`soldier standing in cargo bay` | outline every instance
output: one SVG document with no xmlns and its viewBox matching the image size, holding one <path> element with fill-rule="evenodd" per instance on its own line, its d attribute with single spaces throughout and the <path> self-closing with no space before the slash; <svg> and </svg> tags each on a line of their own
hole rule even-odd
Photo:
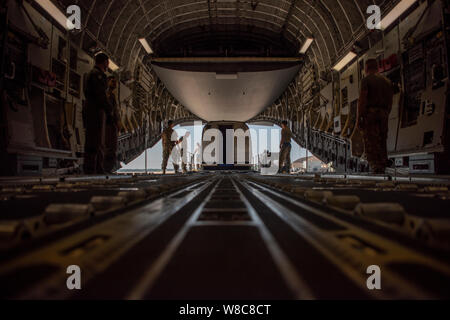
<svg viewBox="0 0 450 320">
<path fill-rule="evenodd" d="M 84 90 L 86 100 L 86 104 L 84 110 L 84 115 L 86 126 L 85 145 L 84 174 L 102 174 L 105 172 L 104 167 L 104 152 L 105 154 L 104 140 L 105 116 L 111 114 L 112 107 L 107 96 L 107 79 L 106 72 L 109 66 L 109 58 L 105 53 L 100 53 L 95 56 L 95 66 L 91 72 L 87 75 Z"/>
<path fill-rule="evenodd" d="M 365 152 L 372 172 L 376 174 L 380 174 L 384 173 L 388 163 L 387 147 L 388 121 L 389 115 L 392 109 L 394 90 L 392 83 L 386 78 L 378 73 L 378 62 L 374 59 L 370 59 L 366 61 L 366 76 L 361 83 L 361 90 L 358 107 L 358 127 L 362 130 L 365 148 Z"/>
<path fill-rule="evenodd" d="M 113 75 L 108 78 L 108 87 L 107 94 L 110 104 L 112 108 L 110 113 L 106 115 L 105 130 L 105 157 L 104 168 L 107 173 L 111 173 L 118 168 L 117 154 L 118 142 L 118 134 L 120 126 L 120 115 L 117 102 L 117 80 Z"/>
<path fill-rule="evenodd" d="M 166 174 L 166 170 L 168 162 L 168 160 L 171 154 L 174 147 L 182 141 L 182 139 L 178 140 L 176 132 L 173 130 L 174 124 L 172 120 L 168 120 L 168 127 L 163 131 L 161 136 L 162 140 L 163 152 L 163 157 L 162 168 L 163 174 Z M 175 162 L 177 161 L 173 161 L 173 165 L 175 170 L 175 173 L 178 173 L 179 167 L 178 163 Z"/>
<path fill-rule="evenodd" d="M 291 161 L 291 154 L 292 144 L 291 146 L 292 133 L 288 126 L 288 122 L 283 120 L 282 125 L 281 135 L 280 148 L 279 165 L 279 169 L 278 173 L 284 173 L 284 172 L 288 174 L 290 173 Z"/>
</svg>

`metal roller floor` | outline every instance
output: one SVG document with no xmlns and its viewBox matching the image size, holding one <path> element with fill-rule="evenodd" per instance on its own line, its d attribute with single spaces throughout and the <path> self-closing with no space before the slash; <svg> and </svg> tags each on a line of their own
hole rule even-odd
<svg viewBox="0 0 450 320">
<path fill-rule="evenodd" d="M 263 176 L 253 173 L 230 173 L 207 173 L 183 176 L 95 177 L 38 180 L 16 179 L 2 182 L 0 225 L 0 275 L 1 297 L 11 299 L 324 299 L 405 299 L 450 297 L 450 218 L 450 198 L 447 179 L 424 179 L 413 181 L 389 181 L 381 177 L 299 176 Z M 78 265 L 82 273 L 82 290 L 69 290 L 66 285 L 67 266 Z M 381 269 L 382 290 L 370 290 L 367 285 L 367 268 L 374 265 Z"/>
</svg>

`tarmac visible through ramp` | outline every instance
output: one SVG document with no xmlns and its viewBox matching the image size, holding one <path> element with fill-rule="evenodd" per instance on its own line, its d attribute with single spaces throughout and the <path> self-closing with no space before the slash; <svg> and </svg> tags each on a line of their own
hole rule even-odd
<svg viewBox="0 0 450 320">
<path fill-rule="evenodd" d="M 329 177 L 273 176 L 229 172 L 168 177 L 146 176 L 104 180 L 5 185 L 2 190 L 2 213 L 0 223 L 3 246 L 0 252 L 0 276 L 3 298 L 36 299 L 157 299 L 248 300 L 285 299 L 379 299 L 448 298 L 448 292 L 441 287 L 450 285 L 450 269 L 448 229 L 450 201 L 447 184 L 439 182 L 403 183 L 366 178 L 356 179 L 342 179 Z M 71 265 L 79 266 L 82 271 L 82 290 L 71 291 L 66 288 L 67 268 Z M 383 290 L 369 290 L 367 267 L 377 265 L 382 272 Z M 410 278 L 401 268 L 413 269 L 414 277 Z M 30 221 L 41 223 L 36 230 L 30 230 Z M 31 205 L 28 214 L 16 214 Z"/>
</svg>

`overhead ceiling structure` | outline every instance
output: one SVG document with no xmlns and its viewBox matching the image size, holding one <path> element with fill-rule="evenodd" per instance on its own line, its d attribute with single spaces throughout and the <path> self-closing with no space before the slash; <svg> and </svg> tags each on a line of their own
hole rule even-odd
<svg viewBox="0 0 450 320">
<path fill-rule="evenodd" d="M 113 55 L 115 61 L 124 67 L 129 66 L 136 57 L 148 54 L 138 40 L 145 37 L 156 55 L 162 55 L 176 47 L 180 52 L 189 53 L 189 49 L 217 35 L 233 37 L 272 45 L 276 53 L 277 46 L 291 47 L 299 51 L 307 38 L 311 37 L 315 39 L 309 54 L 320 66 L 329 66 L 334 63 L 352 41 L 365 31 L 366 15 L 367 7 L 376 3 L 384 11 L 392 7 L 399 1 L 385 0 L 209 0 L 79 0 L 78 4 L 82 10 L 83 33 L 77 39 L 83 47 L 88 48 L 99 45 Z M 62 8 L 74 3 L 74 0 L 59 0 Z M 177 43 L 171 42 L 178 34 L 184 40 Z"/>
<path fill-rule="evenodd" d="M 72 38 L 85 50 L 101 49 L 109 53 L 114 61 L 124 70 L 133 70 L 138 58 L 151 64 L 150 51 L 154 57 L 303 57 L 306 61 L 314 63 L 321 70 L 328 70 L 340 60 L 358 40 L 358 48 L 368 47 L 371 41 L 377 41 L 378 33 L 371 34 L 366 31 L 367 7 L 376 4 L 385 12 L 393 7 L 399 1 L 383 0 L 192 0 L 79 0 L 77 4 L 81 7 L 83 30 Z M 73 0 L 54 0 L 61 8 L 73 4 Z M 305 43 L 312 40 L 305 54 L 301 53 Z"/>
</svg>

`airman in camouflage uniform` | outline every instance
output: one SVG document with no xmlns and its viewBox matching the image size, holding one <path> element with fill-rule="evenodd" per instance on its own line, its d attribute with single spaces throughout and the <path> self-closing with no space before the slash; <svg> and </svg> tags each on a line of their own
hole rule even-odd
<svg viewBox="0 0 450 320">
<path fill-rule="evenodd" d="M 280 145 L 279 168 L 278 174 L 279 173 L 290 173 L 291 163 L 291 154 L 292 144 L 291 146 L 292 133 L 288 126 L 288 122 L 283 120 L 282 125 L 281 138 Z"/>
<path fill-rule="evenodd" d="M 181 156 L 182 164 L 182 171 L 184 174 L 188 173 L 187 164 L 188 160 L 187 145 L 187 140 L 190 136 L 190 132 L 188 131 L 183 138 L 183 143 L 184 144 L 180 145 L 181 149 L 180 156 Z"/>
<path fill-rule="evenodd" d="M 86 125 L 84 171 L 87 174 L 100 174 L 104 173 L 104 129 L 105 115 L 110 114 L 112 108 L 106 93 L 107 87 L 107 77 L 105 73 L 109 65 L 109 58 L 105 53 L 96 54 L 95 60 L 96 64 L 92 71 L 87 75 L 84 88 L 86 100 L 86 104 L 83 111 Z"/>
<path fill-rule="evenodd" d="M 117 88 L 117 80 L 113 75 L 108 78 L 108 87 L 107 94 L 112 108 L 111 113 L 106 115 L 105 132 L 105 155 L 104 168 L 106 172 L 110 173 L 114 171 L 118 168 L 117 152 L 118 144 L 118 134 L 120 126 L 120 115 L 115 92 Z"/>
<path fill-rule="evenodd" d="M 166 174 L 166 170 L 168 162 L 168 160 L 172 153 L 173 149 L 176 145 L 180 143 L 180 139 L 178 141 L 176 133 L 173 129 L 174 125 L 173 121 L 169 121 L 168 123 L 168 127 L 162 132 L 161 139 L 162 137 L 163 155 L 162 168 L 163 174 Z M 179 165 L 174 161 L 173 160 L 173 164 L 175 171 L 175 173 L 178 173 L 179 169 Z"/>
<path fill-rule="evenodd" d="M 358 107 L 358 112 L 359 116 L 358 125 L 363 132 L 365 151 L 372 173 L 384 173 L 388 163 L 387 146 L 386 144 L 388 132 L 388 121 L 393 102 L 394 88 L 391 82 L 386 78 L 378 73 L 378 65 L 376 59 L 369 59 L 366 63 L 366 72 L 367 76 L 361 81 L 361 90 Z"/>
</svg>

